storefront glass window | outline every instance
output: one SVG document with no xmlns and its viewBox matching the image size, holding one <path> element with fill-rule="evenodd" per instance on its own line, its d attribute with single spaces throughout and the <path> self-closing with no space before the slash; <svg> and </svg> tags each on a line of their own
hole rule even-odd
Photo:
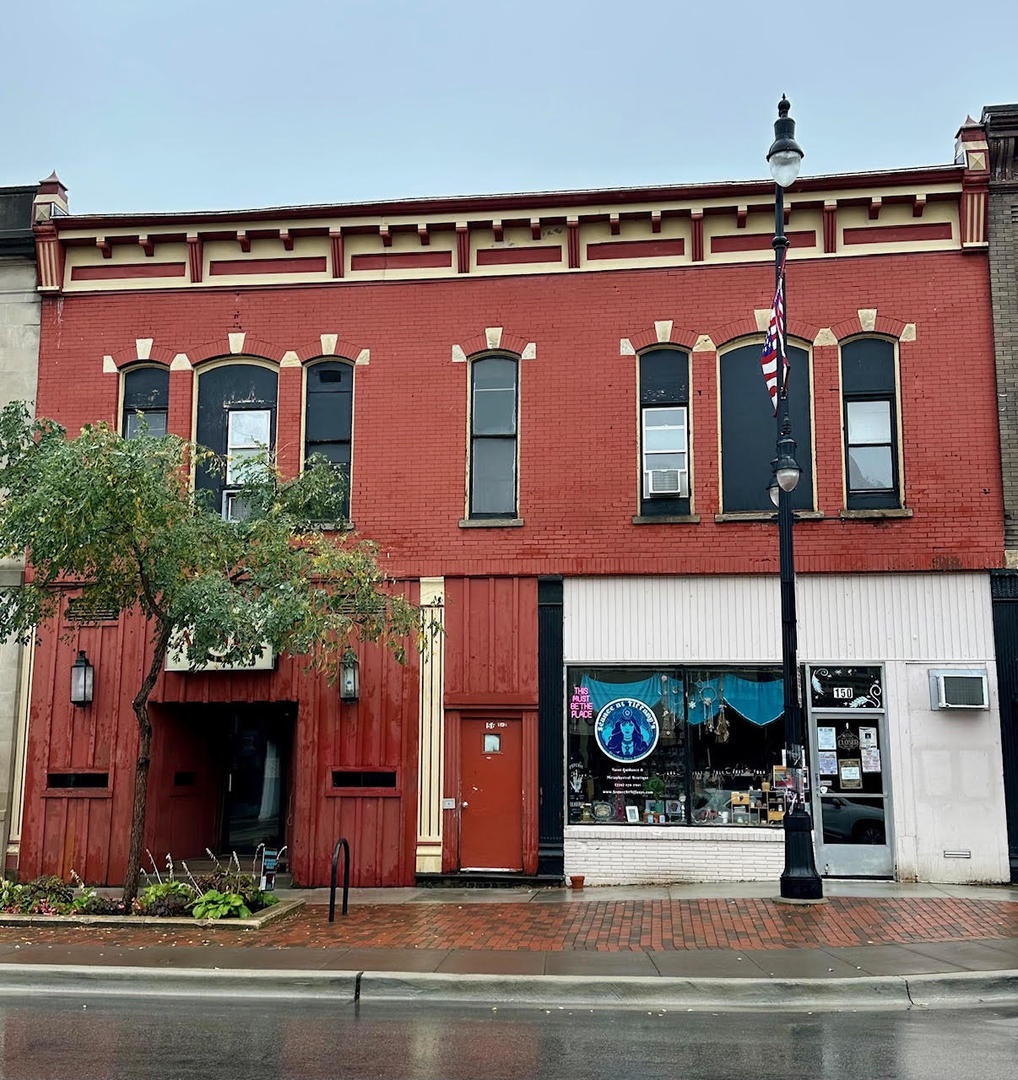
<svg viewBox="0 0 1018 1080">
<path fill-rule="evenodd" d="M 775 785 L 780 781 L 781 752 L 784 744 L 782 682 L 779 668 L 703 669 L 671 666 L 651 668 L 570 667 L 567 672 L 567 718 L 568 744 L 567 783 L 568 819 L 571 824 L 739 825 L 762 826 L 781 823 L 784 796 Z"/>
</svg>

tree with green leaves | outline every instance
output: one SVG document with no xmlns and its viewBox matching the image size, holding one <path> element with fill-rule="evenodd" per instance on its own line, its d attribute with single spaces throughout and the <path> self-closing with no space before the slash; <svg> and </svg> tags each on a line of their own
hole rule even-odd
<svg viewBox="0 0 1018 1080">
<path fill-rule="evenodd" d="M 265 460 L 246 463 L 242 472 L 243 520 L 227 521 L 209 505 L 207 493 L 192 487 L 192 469 L 224 467 L 209 450 L 174 436 L 124 438 L 104 423 L 87 426 L 73 439 L 55 422 L 33 418 L 24 403 L 11 403 L 0 414 L 0 556 L 27 552 L 31 571 L 24 584 L 0 591 L 0 639 L 34 640 L 40 628 L 58 614 L 62 596 L 72 589 L 82 612 L 141 612 L 151 632 L 152 656 L 132 703 L 138 726 L 138 750 L 130 844 L 124 882 L 124 899 L 129 902 L 137 893 L 145 824 L 152 731 L 148 702 L 170 648 L 184 648 L 192 670 L 214 659 L 227 664 L 247 665 L 268 648 L 303 658 L 308 668 L 334 680 L 346 643 L 353 639 L 386 644 L 402 663 L 408 645 L 420 642 L 418 610 L 379 571 L 374 545 L 322 524 L 345 521 L 342 485 L 328 461 L 314 461 L 295 479 L 283 479 Z"/>
</svg>

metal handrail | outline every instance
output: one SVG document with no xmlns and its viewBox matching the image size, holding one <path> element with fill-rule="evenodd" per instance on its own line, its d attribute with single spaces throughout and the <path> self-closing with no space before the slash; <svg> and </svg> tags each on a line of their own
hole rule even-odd
<svg viewBox="0 0 1018 1080">
<path fill-rule="evenodd" d="M 332 859 L 329 913 L 328 920 L 331 924 L 335 918 L 335 900 L 337 881 L 337 873 L 339 853 L 342 847 L 344 853 L 344 869 L 342 903 L 341 914 L 345 917 L 348 912 L 348 902 L 350 867 L 350 848 L 347 839 L 342 837 L 336 843 Z"/>
</svg>

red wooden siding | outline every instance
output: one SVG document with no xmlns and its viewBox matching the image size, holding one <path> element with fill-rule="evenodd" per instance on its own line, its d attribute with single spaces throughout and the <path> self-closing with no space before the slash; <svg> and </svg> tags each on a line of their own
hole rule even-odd
<svg viewBox="0 0 1018 1080">
<path fill-rule="evenodd" d="M 463 719 L 522 721 L 522 789 L 520 793 L 523 827 L 523 870 L 530 874 L 536 873 L 538 837 L 537 800 L 537 578 L 483 577 L 446 579 L 445 590 L 446 653 L 445 658 L 445 797 L 459 797 L 461 762 L 461 731 Z M 443 871 L 452 872 L 460 868 L 459 811 L 445 815 L 443 837 Z"/>
<path fill-rule="evenodd" d="M 200 822 L 214 796 L 201 776 L 190 796 L 173 792 L 173 773 L 202 759 L 188 752 L 195 735 L 186 726 L 189 706 L 219 703 L 298 703 L 289 773 L 287 842 L 295 883 L 326 885 L 335 841 L 342 834 L 351 842 L 353 880 L 356 885 L 412 884 L 414 871 L 418 665 L 413 649 L 404 667 L 377 645 L 358 648 L 361 667 L 361 700 L 344 705 L 324 678 L 305 674 L 298 659 L 282 658 L 275 672 L 163 674 L 153 694 L 154 745 L 146 842 L 159 860 L 188 834 L 188 823 Z M 60 642 L 51 629 L 43 632 L 33 684 L 20 871 L 22 878 L 50 872 L 67 877 L 72 868 L 90 883 L 119 882 L 126 859 L 138 731 L 130 703 L 149 658 L 147 628 L 136 613 L 114 624 L 79 629 L 72 643 Z M 397 792 L 336 797 L 330 793 L 333 768 L 388 768 L 397 772 Z M 69 669 L 78 648 L 84 648 L 96 669 L 94 702 L 78 709 L 69 704 Z M 110 791 L 46 791 L 46 774 L 100 769 L 110 771 Z"/>
</svg>

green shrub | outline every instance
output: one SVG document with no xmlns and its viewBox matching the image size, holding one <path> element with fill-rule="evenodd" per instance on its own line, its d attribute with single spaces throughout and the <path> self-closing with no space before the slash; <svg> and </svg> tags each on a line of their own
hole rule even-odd
<svg viewBox="0 0 1018 1080">
<path fill-rule="evenodd" d="M 53 906 L 70 904 L 74 897 L 74 884 L 66 883 L 58 876 L 42 876 L 25 883 L 22 887 L 22 898 L 32 903 L 39 902 L 47 902 Z"/>
<path fill-rule="evenodd" d="M 185 882 L 171 880 L 147 886 L 140 893 L 138 899 L 138 909 L 140 915 L 168 917 L 186 917 L 188 908 L 195 898 L 195 890 Z"/>
<path fill-rule="evenodd" d="M 221 868 L 214 872 L 199 875 L 194 879 L 202 894 L 212 891 L 239 895 L 245 905 L 252 912 L 257 911 L 277 901 L 267 901 L 266 897 L 272 894 L 264 893 L 258 886 L 258 882 L 252 874 Z"/>
<path fill-rule="evenodd" d="M 100 895 L 93 889 L 89 889 L 73 900 L 70 906 L 70 912 L 74 914 L 91 915 L 124 915 L 130 913 L 126 908 L 122 900 Z"/>
<path fill-rule="evenodd" d="M 198 919 L 245 918 L 250 917 L 252 913 L 245 903 L 243 897 L 238 893 L 209 889 L 192 904 L 193 916 Z"/>
</svg>

